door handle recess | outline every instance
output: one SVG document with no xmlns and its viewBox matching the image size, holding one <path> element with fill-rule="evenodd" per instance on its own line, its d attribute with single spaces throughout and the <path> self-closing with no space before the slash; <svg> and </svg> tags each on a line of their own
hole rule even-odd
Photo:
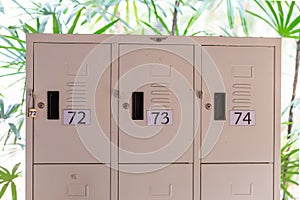
<svg viewBox="0 0 300 200">
<path fill-rule="evenodd" d="M 47 94 L 47 119 L 54 120 L 55 120 L 59 119 L 59 91 L 48 91 Z"/>
<path fill-rule="evenodd" d="M 132 120 L 143 120 L 144 118 L 144 92 L 133 92 L 132 95 Z"/>
<path fill-rule="evenodd" d="M 214 120 L 226 120 L 226 93 L 214 93 Z"/>
</svg>

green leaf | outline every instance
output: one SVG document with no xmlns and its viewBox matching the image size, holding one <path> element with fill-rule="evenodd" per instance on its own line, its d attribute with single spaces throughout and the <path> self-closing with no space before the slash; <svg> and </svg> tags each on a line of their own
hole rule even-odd
<svg viewBox="0 0 300 200">
<path fill-rule="evenodd" d="M 247 23 L 246 16 L 245 8 L 244 8 L 242 0 L 238 0 L 238 4 L 239 4 L 238 8 L 241 21 L 244 33 L 248 36 L 249 32 L 248 34 L 248 27 Z"/>
<path fill-rule="evenodd" d="M 162 35 L 162 33 L 157 29 L 146 22 L 145 21 L 141 21 L 142 23 L 148 27 L 157 34 L 160 35 Z"/>
<path fill-rule="evenodd" d="M 10 176 L 10 173 L 9 170 L 1 166 L 0 166 L 0 168 L 3 173 L 3 174 L 1 174 L 1 178 L 3 178 L 4 175 L 7 175 L 8 178 Z M 2 171 L 3 170 L 3 171 Z"/>
<path fill-rule="evenodd" d="M 0 200 L 2 198 L 9 184 L 10 183 L 6 183 L 5 186 L 4 184 L 0 192 Z"/>
<path fill-rule="evenodd" d="M 292 0 L 291 5 L 286 5 L 290 8 L 289 9 L 287 16 L 286 21 L 284 26 L 287 27 L 290 22 L 291 17 L 293 13 L 293 10 L 295 5 L 295 1 L 293 1 Z"/>
<path fill-rule="evenodd" d="M 53 33 L 58 34 L 60 33 L 59 23 L 55 13 L 52 13 L 52 17 L 53 27 Z"/>
<path fill-rule="evenodd" d="M 286 182 L 299 186 L 299 183 L 297 181 L 287 178 L 286 179 L 285 178 Z"/>
<path fill-rule="evenodd" d="M 25 40 L 23 40 L 15 36 L 4 35 L 0 35 L 1 39 L 2 37 L 5 38 L 6 38 L 14 40 L 20 43 L 26 44 L 24 43 L 26 43 Z"/>
<path fill-rule="evenodd" d="M 184 36 L 188 34 L 187 33 L 190 27 L 194 24 L 204 11 L 204 10 L 213 2 L 209 0 L 205 0 L 201 5 L 197 12 L 194 14 L 193 15 L 188 22 L 188 23 L 185 29 L 183 34 Z"/>
<path fill-rule="evenodd" d="M 284 194 L 288 195 L 291 199 L 296 199 L 294 197 L 287 189 L 288 186 L 286 186 L 282 184 L 281 185 L 281 189 L 283 190 Z"/>
<path fill-rule="evenodd" d="M 42 23 L 41 23 L 38 31 L 40 32 L 38 33 L 44 33 L 46 25 L 47 25 L 49 18 L 50 17 L 45 17 L 45 19 L 43 19 Z"/>
<path fill-rule="evenodd" d="M 0 78 L 3 77 L 11 76 L 16 75 L 23 74 L 26 72 L 14 72 L 16 73 L 12 73 L 0 75 Z"/>
<path fill-rule="evenodd" d="M 25 49 L 18 48 L 11 46 L 0 46 L 1 49 L 11 50 L 9 49 L 23 52 L 27 52 L 26 51 Z"/>
<path fill-rule="evenodd" d="M 34 18 L 31 12 L 27 11 L 29 10 L 23 6 L 19 3 L 19 0 L 11 0 L 18 6 L 16 7 L 20 8 L 33 19 L 34 19 Z"/>
<path fill-rule="evenodd" d="M 268 24 L 269 26 L 270 24 L 270 27 L 274 29 L 276 32 L 277 30 L 277 28 L 266 19 L 259 15 L 248 10 L 246 12 L 262 20 Z"/>
<path fill-rule="evenodd" d="M 78 9 L 78 11 L 71 27 L 68 32 L 68 34 L 73 34 L 76 26 L 78 23 L 79 18 L 80 20 L 81 13 L 83 9 L 82 7 L 79 11 Z"/>
<path fill-rule="evenodd" d="M 109 23 L 95 32 L 93 33 L 96 34 L 101 34 L 105 32 L 105 31 L 111 27 L 121 19 L 117 19 Z"/>
<path fill-rule="evenodd" d="M 300 29 L 295 29 L 297 30 L 293 30 L 290 32 L 288 33 L 291 35 L 295 34 L 300 32 Z"/>
<path fill-rule="evenodd" d="M 11 174 L 14 175 L 16 175 L 16 172 L 21 164 L 22 163 L 18 163 L 13 167 L 12 172 Z"/>
<path fill-rule="evenodd" d="M 267 4 L 267 5 L 272 14 L 273 18 L 275 19 L 277 27 L 278 26 L 280 26 L 279 20 L 276 12 L 271 2 L 267 1 L 264 2 Z"/>
<path fill-rule="evenodd" d="M 111 21 L 116 17 L 119 10 L 119 6 L 120 2 L 116 3 L 118 4 L 115 4 L 114 8 L 113 13 L 111 16 L 110 21 Z"/>
<path fill-rule="evenodd" d="M 154 13 L 156 17 L 167 32 L 170 36 L 171 34 L 171 32 L 164 21 L 159 15 L 157 11 L 157 10 L 154 0 L 151 0 L 151 3 L 154 10 Z"/>
<path fill-rule="evenodd" d="M 11 188 L 12 200 L 17 200 L 17 191 L 16 186 L 14 182 L 11 182 Z"/>
<path fill-rule="evenodd" d="M 300 14 L 296 19 L 295 18 L 287 28 L 287 32 L 293 31 L 291 30 L 294 28 L 298 25 L 299 25 L 300 21 Z"/>
<path fill-rule="evenodd" d="M 282 27 L 283 27 L 284 23 L 284 14 L 283 9 L 281 3 L 281 1 L 275 1 L 277 2 L 277 6 L 279 11 L 279 26 Z"/>
<path fill-rule="evenodd" d="M 166 24 L 163 19 L 159 16 L 157 16 L 158 19 L 168 34 L 171 35 L 171 32 Z"/>
<path fill-rule="evenodd" d="M 4 119 L 5 114 L 4 113 L 4 104 L 3 99 L 0 99 L 0 119 Z"/>
<path fill-rule="evenodd" d="M 234 25 L 234 11 L 233 7 L 232 2 L 231 0 L 226 0 L 227 6 L 227 15 L 230 29 L 232 29 Z"/>
<path fill-rule="evenodd" d="M 283 122 L 280 124 L 285 125 L 289 125 L 294 123 L 288 121 L 287 122 Z"/>
<path fill-rule="evenodd" d="M 40 27 L 40 19 L 38 18 L 36 18 L 36 25 L 38 31 Z"/>
<path fill-rule="evenodd" d="M 9 129 L 6 134 L 5 139 L 3 145 L 2 151 L 4 151 L 5 147 L 6 146 L 9 139 L 11 135 L 11 131 L 12 133 L 11 129 Z M 3 137 L 4 137 L 4 136 L 3 135 Z"/>
<path fill-rule="evenodd" d="M 8 118 L 12 116 L 10 115 L 12 115 L 19 109 L 20 105 L 21 104 L 11 104 L 13 105 L 9 105 L 5 113 L 5 117 Z"/>
<path fill-rule="evenodd" d="M 4 14 L 4 8 L 2 2 L 1 4 L 1 0 L 0 1 L 0 12 Z"/>
<path fill-rule="evenodd" d="M 139 19 L 137 6 L 135 1 L 133 1 L 134 14 L 136 22 L 138 25 L 139 28 Z"/>
<path fill-rule="evenodd" d="M 18 130 L 15 125 L 16 124 L 10 123 L 8 123 L 12 132 L 14 133 L 15 137 L 15 138 L 19 139 L 20 138 L 20 134 Z"/>
<path fill-rule="evenodd" d="M 272 22 L 273 25 L 271 26 L 274 27 L 277 25 L 273 17 L 272 18 L 272 14 L 269 12 L 267 10 L 263 4 L 262 4 L 261 0 L 254 0 L 254 1 L 263 11 L 268 17 L 271 22 L 268 22 L 268 23 L 272 24 L 270 23 Z M 275 30 L 277 29 L 275 28 L 274 28 Z M 268 21 L 267 19 L 266 21 Z"/>
<path fill-rule="evenodd" d="M 126 0 L 126 18 L 125 19 L 126 23 L 129 23 L 129 19 L 130 9 L 129 4 L 129 0 Z"/>
</svg>

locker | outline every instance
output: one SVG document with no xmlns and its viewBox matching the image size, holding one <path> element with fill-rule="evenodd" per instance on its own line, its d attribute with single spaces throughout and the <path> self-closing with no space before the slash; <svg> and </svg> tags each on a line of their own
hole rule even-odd
<svg viewBox="0 0 300 200">
<path fill-rule="evenodd" d="M 154 200 L 210 200 L 214 199 L 237 200 L 280 200 L 280 39 L 274 38 L 181 37 L 161 36 L 99 35 L 69 35 L 27 34 L 27 47 L 26 103 L 27 107 L 26 128 L 26 200 L 133 200 L 137 199 Z"/>
<path fill-rule="evenodd" d="M 202 158 L 204 163 L 237 162 L 273 162 L 274 128 L 273 120 L 274 114 L 274 89 L 274 60 L 274 47 L 204 47 L 202 53 L 202 63 L 204 78 L 213 65 L 219 70 L 225 87 L 223 91 L 212 89 L 212 94 L 204 97 L 203 102 L 214 102 L 214 93 L 219 92 L 225 92 L 227 101 L 225 107 L 230 112 L 226 112 L 226 121 L 216 121 L 216 123 L 223 123 L 223 128 L 216 137 L 218 137 L 216 144 L 212 144 L 206 139 L 211 137 L 212 132 L 208 130 L 210 125 L 209 121 L 214 117 L 212 112 L 206 109 L 202 110 L 203 121 L 202 134 Z M 234 125 L 230 124 L 231 112 L 236 114 L 237 117 L 241 111 L 253 111 L 255 116 L 252 120 L 253 125 L 245 126 L 238 126 L 235 124 L 238 118 L 235 118 Z M 248 117 L 242 115 L 239 121 L 248 122 Z"/>
<path fill-rule="evenodd" d="M 119 77 L 123 77 L 119 80 L 120 98 L 119 107 L 119 130 L 120 134 L 119 138 L 120 152 L 120 163 L 152 163 L 181 161 L 192 162 L 193 126 L 193 120 L 189 119 L 193 111 L 193 47 L 186 45 L 120 45 L 120 73 Z M 141 119 L 132 119 L 133 111 L 138 111 L 134 109 L 133 92 L 140 92 L 144 95 L 144 99 L 142 100 L 143 106 L 141 110 L 145 110 Z M 158 116 L 157 123 L 167 123 L 166 125 L 154 126 L 157 124 L 148 125 L 149 115 L 154 118 Z M 182 89 L 182 96 L 176 96 L 175 88 Z M 159 120 L 160 115 L 165 111 L 169 111 L 164 119 Z M 129 104 L 129 108 L 124 108 L 124 104 Z M 187 100 L 181 101 L 183 95 Z"/>
<path fill-rule="evenodd" d="M 34 163 L 66 163 L 70 162 L 77 163 L 81 162 L 94 163 L 100 162 L 103 163 L 109 163 L 109 159 L 110 145 L 102 146 L 97 150 L 85 148 L 92 145 L 85 145 L 87 136 L 85 132 L 92 137 L 100 138 L 96 128 L 91 124 L 86 127 L 90 130 L 77 131 L 81 128 L 73 125 L 65 125 L 63 120 L 64 110 L 72 109 L 77 110 L 89 110 L 95 98 L 99 100 L 101 106 L 96 107 L 98 116 L 100 120 L 103 131 L 106 135 L 102 137 L 109 139 L 110 136 L 109 123 L 104 123 L 110 116 L 110 107 L 109 73 L 105 73 L 104 77 L 101 81 L 101 85 L 96 89 L 96 94 L 88 84 L 90 79 L 96 78 L 98 72 L 97 65 L 108 65 L 110 62 L 110 45 L 100 44 L 60 44 L 38 43 L 34 45 L 35 54 L 34 61 L 34 85 L 33 89 L 37 100 L 36 104 L 41 103 L 46 106 L 38 108 L 38 116 L 35 120 L 34 125 L 35 130 L 34 135 Z M 49 119 L 49 115 L 51 110 L 51 106 L 57 108 L 59 113 L 56 119 Z M 96 48 L 104 52 L 95 59 L 92 50 Z M 52 102 L 48 102 L 52 99 L 48 95 L 55 92 L 58 94 L 56 101 L 53 97 Z M 88 54 L 89 56 L 89 61 L 84 62 Z M 70 52 L 67 56 L 65 52 Z M 71 118 L 73 113 L 70 113 Z M 67 123 L 72 119 L 70 118 Z"/>
</svg>

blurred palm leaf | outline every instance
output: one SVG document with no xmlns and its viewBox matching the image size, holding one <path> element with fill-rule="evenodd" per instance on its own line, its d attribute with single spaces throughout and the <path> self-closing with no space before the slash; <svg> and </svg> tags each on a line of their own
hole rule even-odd
<svg viewBox="0 0 300 200">
<path fill-rule="evenodd" d="M 10 184 L 11 188 L 11 199 L 13 200 L 17 200 L 17 192 L 16 185 L 14 181 L 22 175 L 22 174 L 18 169 L 21 163 L 17 163 L 10 172 L 9 170 L 1 166 L 0 167 L 0 185 L 2 185 L 2 187 L 0 191 L 0 199 L 3 197 L 7 190 Z"/>
<path fill-rule="evenodd" d="M 102 34 L 103 33 L 110 28 L 116 23 L 120 20 L 118 19 L 116 20 L 115 20 L 109 23 L 95 32 L 93 33 L 96 34 Z"/>
<path fill-rule="evenodd" d="M 297 147 L 299 139 L 299 136 L 295 133 L 294 138 L 287 140 L 285 144 L 281 149 L 281 189 L 283 190 L 284 194 L 284 200 L 288 197 L 292 199 L 296 199 L 295 198 L 288 188 L 294 185 L 299 186 L 299 183 L 296 181 L 299 174 L 299 148 Z"/>
<path fill-rule="evenodd" d="M 0 1 L 0 12 L 4 14 L 4 8 L 2 3 L 1 0 Z"/>
<path fill-rule="evenodd" d="M 269 1 L 265 1 L 264 0 L 265 4 L 260 0 L 254 0 L 261 10 L 265 15 L 265 17 L 261 16 L 258 14 L 247 10 L 248 13 L 264 21 L 265 22 L 277 32 L 280 36 L 284 37 L 300 39 L 299 35 L 300 31 L 300 15 L 295 15 L 296 11 L 296 9 L 295 11 L 296 5 L 295 1 L 291 1 L 291 3 L 279 1 L 275 1 L 273 2 Z M 287 13 L 284 12 L 284 4 L 287 9 Z"/>
</svg>

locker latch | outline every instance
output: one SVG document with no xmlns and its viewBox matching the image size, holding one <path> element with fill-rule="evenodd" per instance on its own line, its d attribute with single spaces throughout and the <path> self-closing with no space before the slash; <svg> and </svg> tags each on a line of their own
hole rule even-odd
<svg viewBox="0 0 300 200">
<path fill-rule="evenodd" d="M 29 106 L 28 104 L 27 116 L 31 118 L 35 118 L 37 115 L 37 109 L 35 107 L 35 95 L 33 91 L 34 90 L 32 90 L 29 96 L 29 101 L 28 99 Z"/>
</svg>

